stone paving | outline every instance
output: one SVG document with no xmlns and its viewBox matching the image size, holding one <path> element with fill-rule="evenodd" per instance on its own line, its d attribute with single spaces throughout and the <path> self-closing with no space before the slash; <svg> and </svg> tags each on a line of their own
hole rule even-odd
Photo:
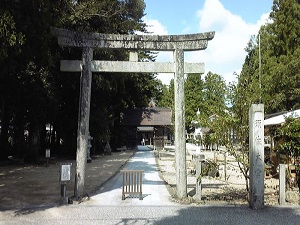
<svg viewBox="0 0 300 225">
<path fill-rule="evenodd" d="M 121 173 L 119 173 L 101 187 L 99 191 L 92 196 L 90 200 L 84 203 L 86 205 L 123 205 L 127 206 L 134 205 L 178 205 L 170 200 L 169 193 L 165 185 L 165 183 L 159 176 L 159 171 L 158 171 L 153 151 L 146 146 L 137 146 L 137 151 L 133 157 L 128 161 L 123 169 L 130 170 L 143 170 L 143 183 L 142 187 L 143 193 L 143 201 L 136 197 L 131 198 L 127 196 L 125 200 L 122 200 L 122 177 Z"/>
</svg>

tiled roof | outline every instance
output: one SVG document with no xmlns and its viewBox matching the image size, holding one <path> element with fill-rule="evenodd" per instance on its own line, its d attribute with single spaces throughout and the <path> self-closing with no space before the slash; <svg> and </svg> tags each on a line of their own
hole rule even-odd
<svg viewBox="0 0 300 225">
<path fill-rule="evenodd" d="M 121 123 L 122 125 L 131 126 L 163 126 L 172 125 L 172 110 L 168 108 L 160 108 L 154 107 L 156 108 L 150 108 L 130 109 L 126 110 L 123 115 L 123 120 L 122 118 Z"/>
</svg>

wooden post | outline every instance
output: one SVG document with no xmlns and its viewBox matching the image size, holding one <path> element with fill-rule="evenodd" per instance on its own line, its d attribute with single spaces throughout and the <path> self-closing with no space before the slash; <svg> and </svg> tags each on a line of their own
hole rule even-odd
<svg viewBox="0 0 300 225">
<path fill-rule="evenodd" d="M 224 170 L 225 182 L 227 179 L 227 153 L 228 152 L 224 151 Z"/>
<path fill-rule="evenodd" d="M 284 205 L 285 203 L 285 196 L 286 182 L 285 184 L 286 180 L 286 165 L 284 164 L 279 164 L 279 205 Z"/>
<path fill-rule="evenodd" d="M 90 110 L 91 88 L 92 75 L 91 68 L 91 63 L 93 55 L 93 49 L 89 47 L 84 47 L 82 54 L 82 69 L 80 86 L 79 109 L 78 120 L 77 143 L 76 166 L 75 186 L 74 193 L 75 198 L 78 199 L 82 198 L 84 195 L 85 172 L 87 159 L 88 135 L 89 131 L 89 120 Z"/>
<path fill-rule="evenodd" d="M 177 194 L 177 197 L 181 199 L 187 197 L 187 185 L 186 162 L 186 148 L 185 125 L 185 112 L 184 89 L 184 51 L 180 49 L 175 49 L 174 54 L 175 65 L 176 69 L 175 70 L 174 89 L 175 93 L 174 92 L 175 98 L 175 150 L 176 172 Z"/>
<path fill-rule="evenodd" d="M 198 156 L 196 160 L 197 160 L 196 171 L 196 190 L 195 199 L 199 201 L 201 200 L 202 196 L 202 168 L 201 169 L 202 160 L 200 160 L 200 156 Z"/>
</svg>

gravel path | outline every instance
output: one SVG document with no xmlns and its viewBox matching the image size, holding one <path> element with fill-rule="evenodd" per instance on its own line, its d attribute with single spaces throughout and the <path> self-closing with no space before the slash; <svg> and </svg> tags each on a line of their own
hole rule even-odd
<svg viewBox="0 0 300 225">
<path fill-rule="evenodd" d="M 248 195 L 246 188 L 245 180 L 239 169 L 238 165 L 233 156 L 227 156 L 226 177 L 226 181 L 225 178 L 224 154 L 218 154 L 214 155 L 214 152 L 204 150 L 205 158 L 213 161 L 215 156 L 219 167 L 219 177 L 214 178 L 209 176 L 202 178 L 202 197 L 200 202 L 194 198 L 196 193 L 195 189 L 196 179 L 195 175 L 189 173 L 189 166 L 193 164 L 191 154 L 195 153 L 195 150 L 187 148 L 188 152 L 187 159 L 187 171 L 188 169 L 187 186 L 188 198 L 182 202 L 195 205 L 248 205 Z M 169 185 L 169 191 L 176 202 L 176 191 L 175 156 L 174 149 L 170 148 L 165 151 L 160 151 L 157 161 L 163 178 Z M 279 180 L 274 178 L 267 178 L 265 181 L 265 205 L 274 206 L 278 205 Z M 295 189 L 287 192 L 287 205 L 299 205 L 299 191 Z"/>
</svg>

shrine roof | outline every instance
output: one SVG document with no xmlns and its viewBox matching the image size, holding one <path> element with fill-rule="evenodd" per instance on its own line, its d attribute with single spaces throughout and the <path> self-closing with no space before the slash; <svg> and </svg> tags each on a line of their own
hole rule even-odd
<svg viewBox="0 0 300 225">
<path fill-rule="evenodd" d="M 157 107 L 153 108 L 146 108 L 128 109 L 123 113 L 123 117 L 121 121 L 121 125 L 128 126 L 168 126 L 173 125 L 172 122 L 172 110 L 168 108 L 160 108 Z"/>
</svg>

